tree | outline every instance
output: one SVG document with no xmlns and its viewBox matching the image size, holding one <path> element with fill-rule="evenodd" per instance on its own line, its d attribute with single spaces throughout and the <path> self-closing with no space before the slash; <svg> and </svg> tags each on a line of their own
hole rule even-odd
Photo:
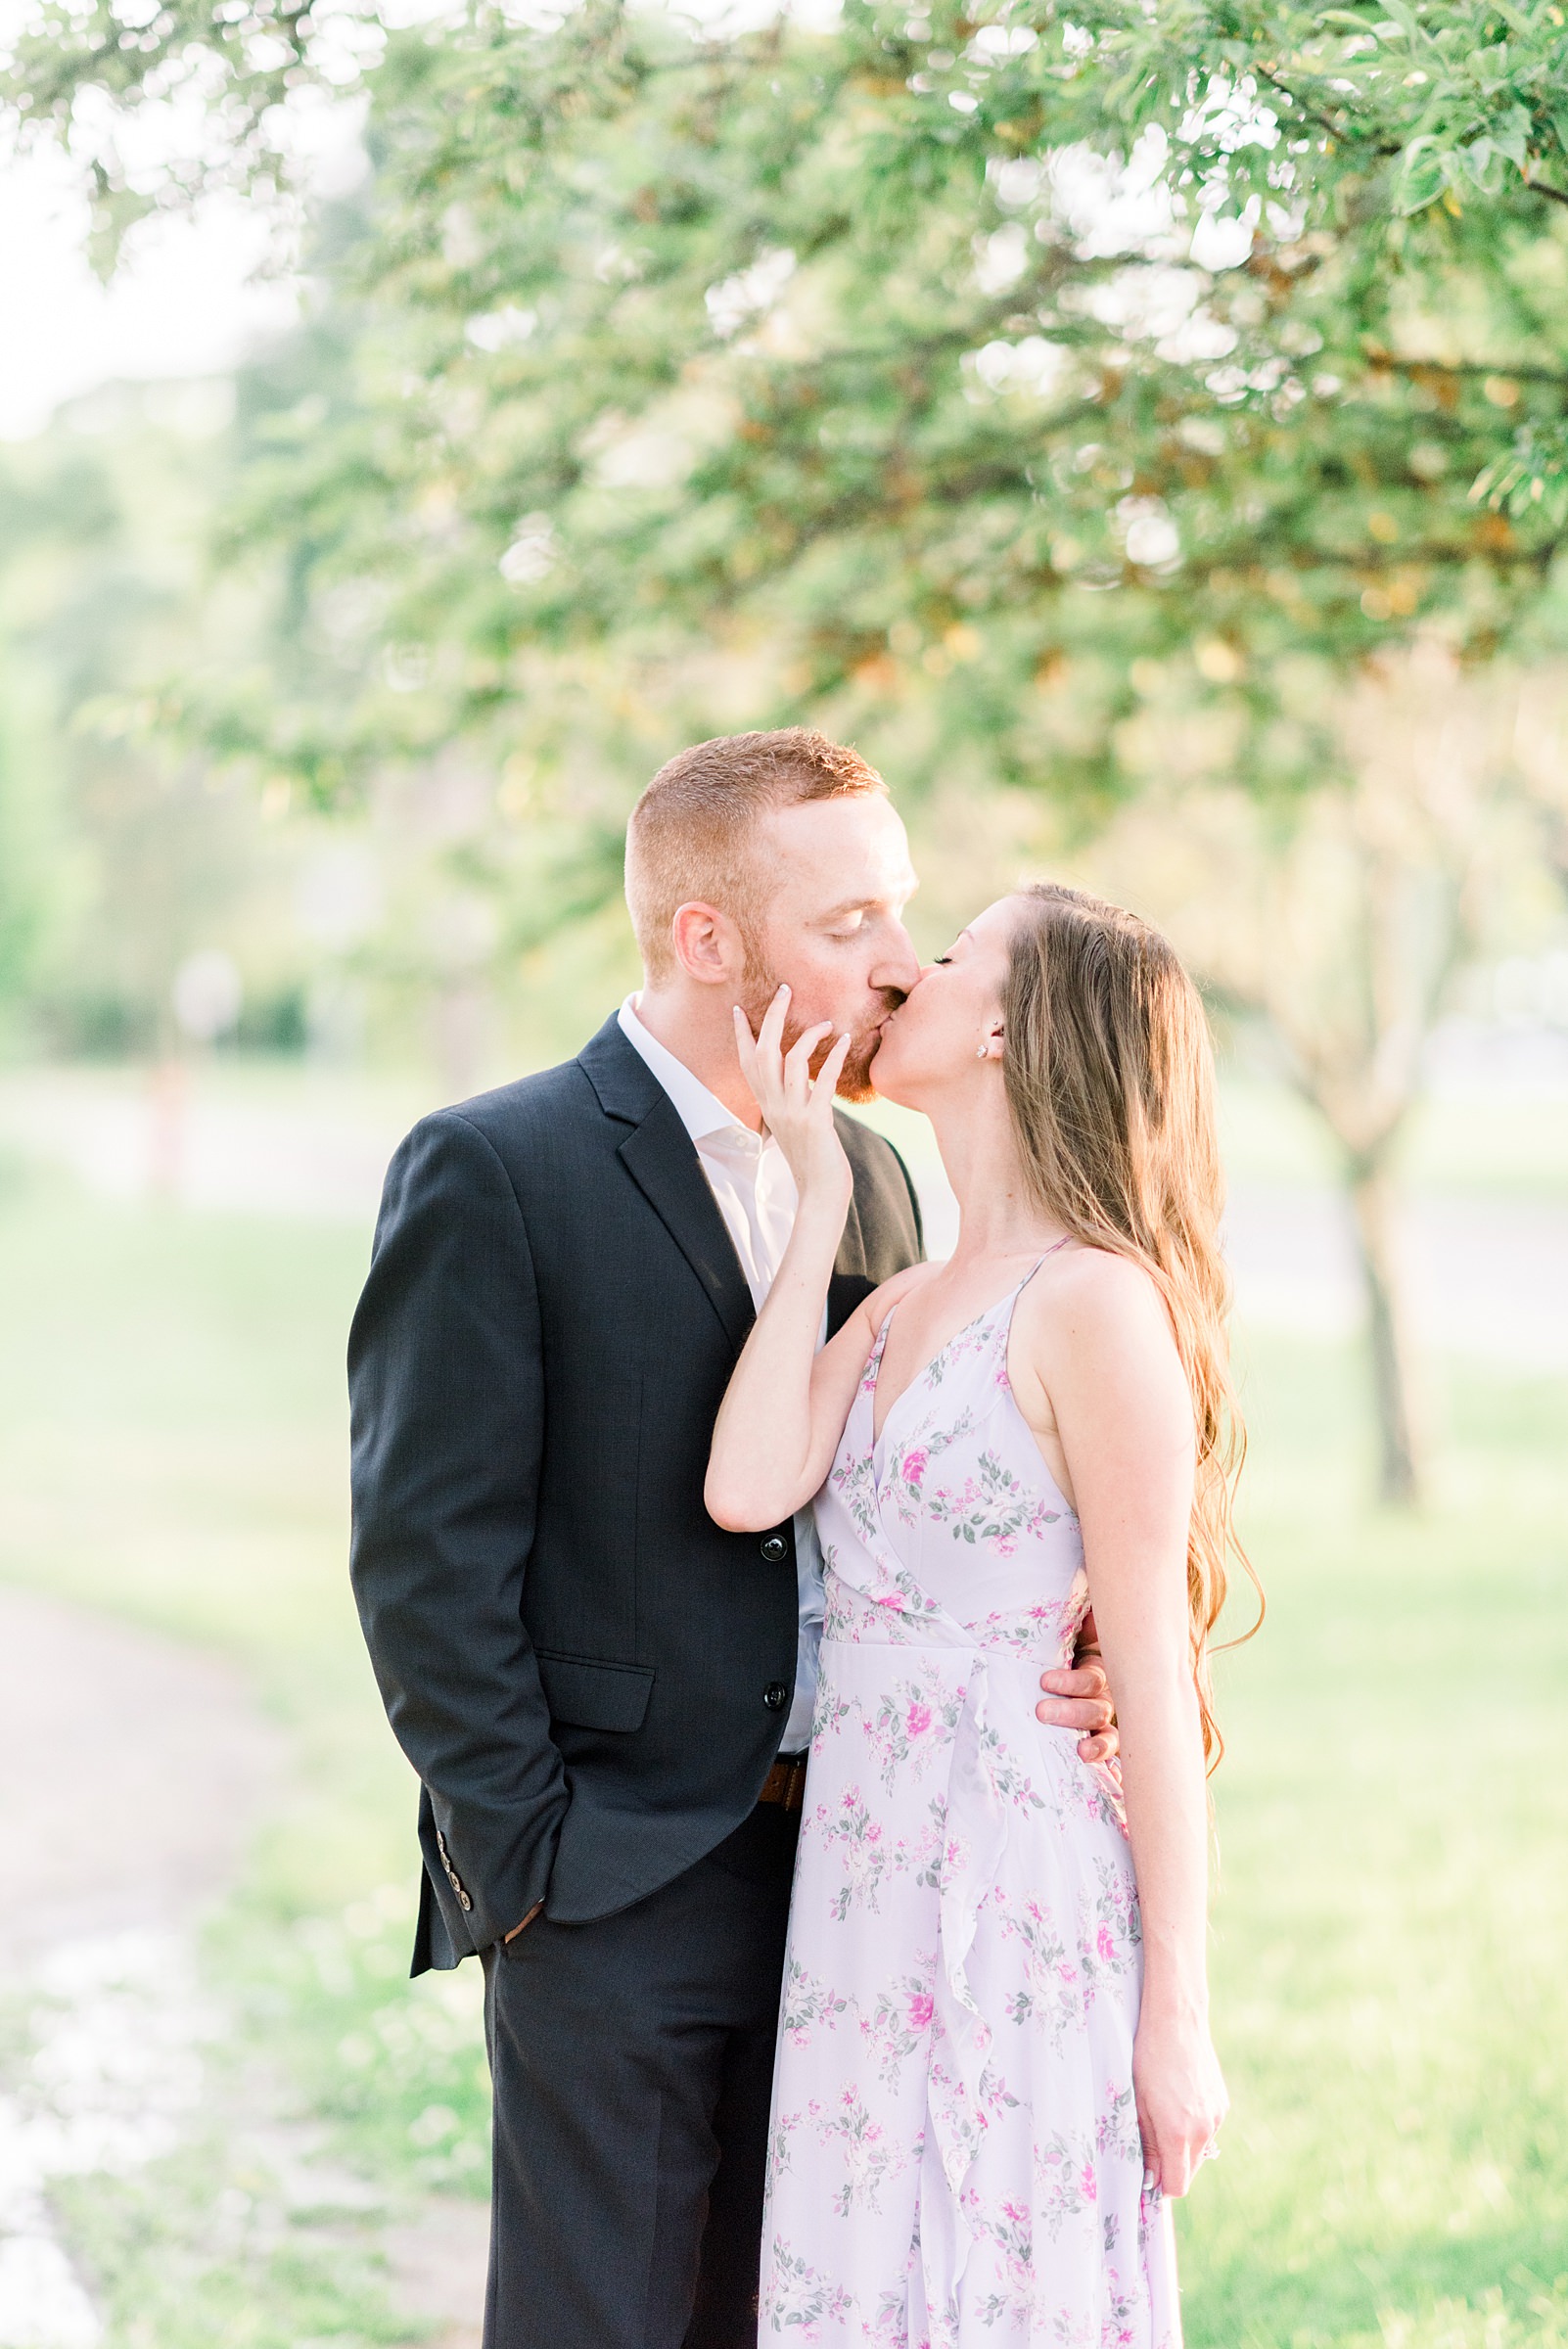
<svg viewBox="0 0 1568 2349">
<path fill-rule="evenodd" d="M 130 32 L 107 0 L 57 0 L 17 54 L 12 85 L 30 124 L 161 105 L 179 84 L 207 86 L 231 134 L 221 168 L 265 176 L 300 81 L 347 76 L 366 50 L 373 188 L 328 263 L 346 292 L 346 361 L 306 414 L 278 415 L 251 481 L 253 525 L 288 542 L 296 610 L 369 580 L 361 691 L 284 694 L 281 714 L 229 713 L 233 740 L 255 736 L 328 797 L 382 756 L 464 727 L 556 750 L 572 729 L 534 723 L 542 654 L 591 712 L 600 646 L 666 700 L 696 646 L 742 664 L 773 715 L 824 711 L 864 734 L 893 731 L 927 772 L 979 740 L 996 773 L 1109 797 L 1131 657 L 1186 647 L 1211 692 L 1248 716 L 1254 780 L 1300 788 L 1333 748 L 1321 728 L 1274 724 L 1273 662 L 1313 649 L 1344 668 L 1437 617 L 1471 659 L 1532 627 L 1568 525 L 1568 37 L 1552 6 L 1289 7 L 1182 0 L 1080 9 L 852 6 L 825 35 L 785 21 L 723 40 L 597 0 L 539 29 L 478 0 L 448 20 L 390 35 L 352 16 L 178 0 Z M 106 222 L 148 201 L 99 139 Z M 392 643 L 422 681 L 390 709 L 382 660 Z"/>
<path fill-rule="evenodd" d="M 324 803 L 458 736 L 492 772 L 524 760 L 563 848 L 532 888 L 580 909 L 611 885 L 614 788 L 576 825 L 578 780 L 646 772 L 652 749 L 736 720 L 812 716 L 855 737 L 913 785 L 955 766 L 1048 793 L 1090 824 L 1147 784 L 1129 753 L 1151 674 L 1176 678 L 1203 712 L 1226 780 L 1296 842 L 1278 883 L 1337 825 L 1360 914 L 1344 933 L 1369 975 L 1406 932 L 1364 852 L 1375 803 L 1342 720 L 1365 668 L 1419 637 L 1472 669 L 1559 640 L 1568 516 L 1568 35 L 1560 7 L 1453 0 L 1278 6 L 1275 0 L 1095 0 L 1062 17 L 1038 0 L 852 0 L 831 32 L 787 20 L 722 37 L 599 0 L 532 25 L 486 0 L 402 32 L 266 0 L 176 0 L 128 28 L 122 0 L 49 0 L 10 83 L 27 123 L 89 126 L 202 87 L 229 131 L 221 170 L 275 184 L 294 92 L 360 81 L 374 176 L 330 228 L 322 268 L 338 290 L 328 380 L 302 396 L 256 398 L 238 540 L 280 552 L 276 655 L 248 680 L 186 679 L 186 709 L 211 740 L 290 773 Z M 1359 1188 L 1376 1329 L 1396 1319 L 1379 1283 L 1386 1010 L 1347 1024 L 1323 997 L 1338 1073 L 1313 1079 Z M 97 148 L 106 234 L 137 204 L 188 196 L 191 172 L 136 188 L 106 139 Z M 1387 1425 L 1403 1421 L 1395 1339 L 1379 1338 Z M 1393 991 L 1431 996 L 1424 944 Z"/>
<path fill-rule="evenodd" d="M 299 1000 L 302 956 L 286 912 L 295 845 L 261 822 L 254 796 L 217 771 L 201 748 L 161 725 L 156 679 L 194 646 L 225 647 L 230 660 L 254 635 L 243 598 L 217 590 L 208 573 L 207 536 L 225 463 L 219 430 L 227 388 L 211 385 L 98 394 L 54 432 L 6 453 L 0 475 L 0 999 L 24 1038 L 71 1051 L 148 1051 L 170 1039 L 174 973 L 191 952 L 221 945 L 244 961 L 252 995 L 252 1029 Z"/>
<path fill-rule="evenodd" d="M 1432 1031 L 1462 966 L 1505 939 L 1518 913 L 1521 876 L 1542 870 L 1552 813 L 1540 752 L 1562 733 L 1562 679 L 1463 671 L 1442 645 L 1429 641 L 1368 665 L 1336 714 L 1348 780 L 1298 800 L 1272 804 L 1212 779 L 1209 745 L 1176 749 L 1191 716 L 1157 691 L 1127 755 L 1162 771 L 1091 852 L 1097 876 L 1165 922 L 1220 1007 L 1267 1022 L 1290 1082 L 1326 1126 L 1335 1145 L 1358 1244 L 1368 1314 L 1383 1499 L 1397 1504 L 1418 1498 L 1423 1481 L 1423 1432 L 1409 1361 L 1397 1246 L 1398 1156 L 1422 1088 L 1422 1064 Z M 1299 695 L 1321 687 L 1309 668 L 1294 681 Z"/>
</svg>

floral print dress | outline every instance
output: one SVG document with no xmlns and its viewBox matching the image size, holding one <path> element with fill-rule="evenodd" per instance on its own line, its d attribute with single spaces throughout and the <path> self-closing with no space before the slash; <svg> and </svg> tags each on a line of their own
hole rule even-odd
<svg viewBox="0 0 1568 2349">
<path fill-rule="evenodd" d="M 1009 1388 L 1006 1349 L 1020 1285 L 948 1343 L 892 1407 L 873 1445 L 873 1403 L 888 1324 L 882 1327 L 816 1512 L 827 1576 L 821 1673 L 793 1901 L 768 2148 L 760 2339 L 898 2349 L 1179 2349 L 1180 2331 L 1169 2211 L 1143 2186 L 1130 2065 L 1141 1980 L 1138 1905 L 1117 1772 L 1081 1763 L 1074 1734 L 1037 1722 L 1039 1672 L 1070 1660 L 1088 1602 L 1079 1523 L 1049 1475 Z"/>
</svg>

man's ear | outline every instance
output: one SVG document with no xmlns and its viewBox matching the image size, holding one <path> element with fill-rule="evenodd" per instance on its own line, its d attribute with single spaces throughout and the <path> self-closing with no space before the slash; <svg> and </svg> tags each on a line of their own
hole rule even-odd
<svg viewBox="0 0 1568 2349">
<path fill-rule="evenodd" d="M 737 924 L 726 914 L 703 900 L 684 902 L 673 914 L 671 926 L 671 947 L 683 973 L 700 984 L 736 988 L 747 964 L 744 944 Z"/>
</svg>

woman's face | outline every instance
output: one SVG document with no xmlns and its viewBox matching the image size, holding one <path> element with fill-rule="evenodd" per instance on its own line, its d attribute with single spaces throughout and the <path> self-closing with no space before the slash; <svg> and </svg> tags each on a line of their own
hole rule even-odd
<svg viewBox="0 0 1568 2349">
<path fill-rule="evenodd" d="M 906 1107 L 921 1108 L 936 1088 L 945 1090 L 964 1076 L 986 1077 L 980 1053 L 985 1046 L 992 1065 L 999 1068 L 1000 1003 L 1008 966 L 1010 941 L 1020 910 L 1017 899 L 1007 897 L 991 905 L 962 931 L 949 951 L 923 969 L 918 984 L 886 1022 L 870 1074 L 876 1093 Z"/>
</svg>

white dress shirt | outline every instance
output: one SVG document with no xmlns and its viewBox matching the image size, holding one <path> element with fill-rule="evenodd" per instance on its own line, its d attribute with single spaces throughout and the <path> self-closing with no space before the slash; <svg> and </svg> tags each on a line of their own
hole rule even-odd
<svg viewBox="0 0 1568 2349">
<path fill-rule="evenodd" d="M 627 996 L 619 1014 L 622 1031 L 669 1096 L 689 1135 L 735 1248 L 757 1310 L 761 1311 L 782 1260 L 798 1207 L 798 1190 L 784 1154 L 771 1135 L 745 1128 L 684 1064 L 646 1030 L 636 1013 L 637 996 Z M 814 1707 L 824 1603 L 821 1560 L 812 1512 L 807 1506 L 794 1520 L 798 1588 L 798 1657 L 794 1695 L 779 1750 L 790 1754 L 807 1747 Z"/>
</svg>

